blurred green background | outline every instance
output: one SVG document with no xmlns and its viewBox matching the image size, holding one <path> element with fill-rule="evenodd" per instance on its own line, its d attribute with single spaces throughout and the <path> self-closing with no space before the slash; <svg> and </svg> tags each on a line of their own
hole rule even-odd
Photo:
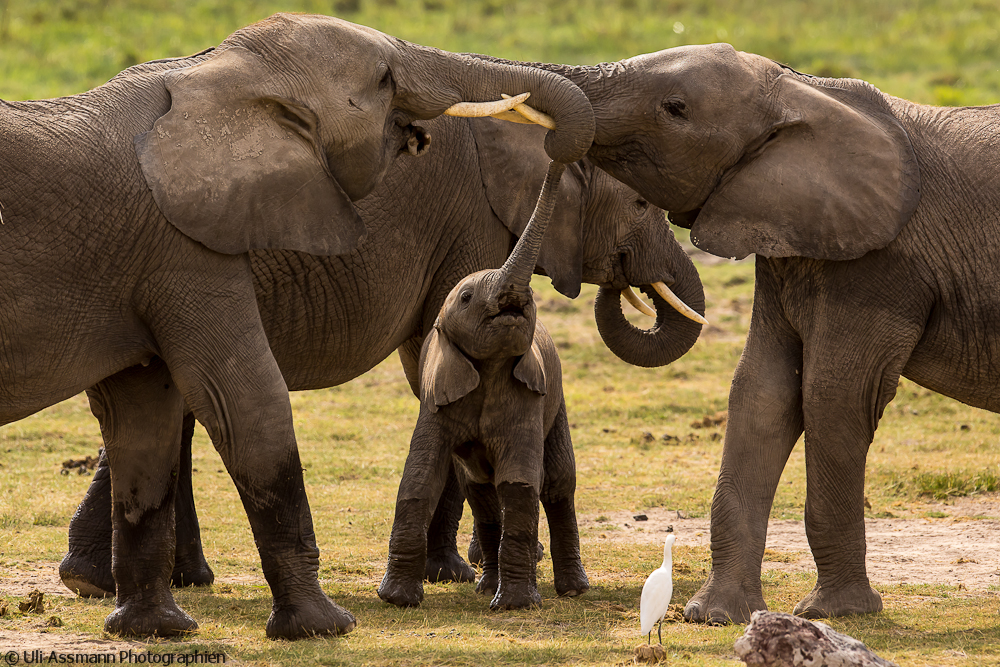
<svg viewBox="0 0 1000 667">
<path fill-rule="evenodd" d="M 94 87 L 130 65 L 152 59 L 186 55 L 216 44 L 235 29 L 279 11 L 300 11 L 336 15 L 412 41 L 454 51 L 474 51 L 524 60 L 590 64 L 681 45 L 725 41 L 741 50 L 759 53 L 811 74 L 864 78 L 890 94 L 941 106 L 1000 103 L 1000 4 L 995 0 L 578 0 L 570 3 L 539 0 L 284 0 L 0 0 L 0 98 L 11 100 L 50 97 L 79 92 Z"/>
</svg>

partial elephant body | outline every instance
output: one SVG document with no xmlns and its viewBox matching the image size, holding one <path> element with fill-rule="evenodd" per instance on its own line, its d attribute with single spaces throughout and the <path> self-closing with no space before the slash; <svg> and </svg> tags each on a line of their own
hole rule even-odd
<svg viewBox="0 0 1000 667">
<path fill-rule="evenodd" d="M 540 128 L 494 121 L 439 118 L 424 125 L 433 138 L 434 149 L 418 160 L 399 160 L 372 194 L 356 204 L 368 231 L 355 251 L 331 258 L 281 250 L 251 251 L 250 266 L 260 315 L 273 355 L 290 390 L 335 386 L 363 374 L 398 348 L 410 384 L 417 393 L 419 351 L 448 293 L 463 275 L 501 265 L 528 218 L 547 162 Z M 562 177 L 557 208 L 540 251 L 537 267 L 568 293 L 577 293 L 580 280 L 616 286 L 665 281 L 694 308 L 704 311 L 701 283 L 690 260 L 673 238 L 662 211 L 646 204 L 635 193 L 585 161 L 569 166 Z M 70 525 L 69 551 L 59 571 L 69 588 L 93 595 L 112 593 L 108 484 L 101 470 Z M 188 458 L 180 470 L 177 522 L 178 545 L 174 583 L 210 583 L 212 575 L 203 558 L 190 488 L 190 432 L 182 444 Z M 473 576 L 454 548 L 457 522 L 451 502 L 441 506 L 433 531 L 427 570 L 445 578 Z M 659 356 L 678 357 L 695 342 L 701 327 L 666 307 L 658 313 L 662 335 L 650 337 Z M 457 512 L 461 511 L 462 496 L 457 494 Z"/>
<path fill-rule="evenodd" d="M 807 476 L 806 529 L 818 572 L 817 586 L 794 610 L 814 618 L 881 610 L 882 604 L 865 571 L 864 460 L 885 407 L 895 394 L 900 375 L 973 406 L 1000 412 L 1000 149 L 1000 107 L 934 108 L 887 96 L 863 81 L 809 77 L 762 57 L 717 44 L 676 48 L 594 67 L 543 66 L 580 84 L 594 106 L 597 125 L 591 159 L 653 202 L 670 210 L 671 220 L 690 228 L 695 245 L 724 257 L 758 254 L 753 313 L 745 349 L 732 382 L 725 447 L 712 510 L 713 569 L 706 583 L 685 608 L 689 621 L 747 622 L 753 610 L 765 609 L 759 581 L 768 517 L 782 469 L 796 440 L 804 431 Z"/>
<path fill-rule="evenodd" d="M 166 584 L 172 551 L 173 501 L 185 406 L 206 426 L 241 494 L 274 598 L 267 634 L 288 638 L 350 631 L 355 618 L 323 595 L 316 578 L 318 556 L 296 448 L 286 384 L 268 345 L 255 298 L 248 249 L 291 249 L 326 255 L 351 251 L 364 231 L 352 201 L 371 192 L 400 152 L 423 153 L 428 137 L 411 121 L 435 117 L 464 99 L 496 100 L 504 93 L 531 92 L 533 104 L 555 117 L 560 129 L 546 136 L 545 148 L 564 160 L 581 158 L 593 132 L 592 111 L 580 91 L 560 77 L 522 67 L 481 67 L 467 57 L 420 47 L 329 17 L 278 15 L 232 34 L 218 49 L 188 58 L 138 65 L 89 93 L 54 100 L 0 104 L 0 333 L 0 424 L 19 419 L 88 388 L 106 441 L 112 483 L 113 563 L 119 599 L 105 626 L 112 633 L 169 635 L 192 630 L 198 625 L 175 605 Z"/>
</svg>

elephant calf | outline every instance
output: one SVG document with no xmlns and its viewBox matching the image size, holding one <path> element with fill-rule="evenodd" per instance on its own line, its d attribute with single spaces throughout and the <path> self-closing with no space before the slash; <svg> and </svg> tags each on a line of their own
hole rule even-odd
<svg viewBox="0 0 1000 667">
<path fill-rule="evenodd" d="M 387 572 L 377 592 L 382 599 L 400 606 L 415 606 L 422 601 L 428 527 L 453 460 L 466 489 L 483 553 L 483 573 L 476 591 L 493 595 L 492 609 L 523 608 L 541 604 L 536 584 L 536 551 L 540 498 L 551 527 L 555 588 L 560 595 L 579 595 L 590 588 L 581 560 L 574 504 L 575 466 L 561 382 L 561 368 L 556 349 L 545 328 L 536 323 L 536 310 L 529 284 L 564 165 L 551 163 L 533 218 L 502 268 L 476 272 L 461 280 L 450 292 L 421 351 L 419 384 L 421 407 L 399 489 L 390 543 Z"/>
</svg>

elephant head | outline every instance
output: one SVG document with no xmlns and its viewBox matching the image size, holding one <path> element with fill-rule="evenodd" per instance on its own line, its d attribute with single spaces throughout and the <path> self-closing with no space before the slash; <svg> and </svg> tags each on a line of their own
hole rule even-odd
<svg viewBox="0 0 1000 667">
<path fill-rule="evenodd" d="M 494 109 L 466 112 L 462 101 L 498 100 L 505 94 L 530 93 L 532 104 L 552 116 L 556 129 L 546 137 L 545 148 L 553 158 L 568 163 L 584 155 L 592 140 L 593 118 L 589 104 L 577 87 L 553 73 L 515 65 L 496 64 L 407 43 L 366 27 L 329 17 L 281 14 L 238 31 L 191 66 L 172 69 L 161 75 L 170 102 L 149 131 L 136 137 L 135 147 L 143 173 L 162 214 L 186 235 L 221 253 L 238 254 L 253 248 L 284 248 L 318 254 L 338 254 L 351 250 L 365 229 L 352 203 L 370 192 L 400 152 L 423 153 L 431 138 L 412 122 L 446 113 L 492 113 Z"/>
<path fill-rule="evenodd" d="M 588 155 L 595 163 L 670 213 L 672 222 L 691 229 L 693 243 L 719 256 L 741 258 L 753 252 L 768 257 L 798 256 L 846 261 L 888 244 L 903 227 L 919 203 L 920 171 L 908 135 L 892 112 L 890 100 L 864 81 L 809 77 L 755 54 L 737 52 L 728 44 L 680 47 L 590 67 L 533 64 L 562 74 L 579 85 L 593 104 L 596 121 L 594 143 Z"/>
<path fill-rule="evenodd" d="M 556 290 L 573 299 L 579 294 L 582 281 L 601 286 L 594 312 L 601 336 L 612 352 L 630 364 L 647 367 L 668 365 L 688 351 L 700 335 L 705 305 L 701 281 L 692 262 L 674 237 L 662 211 L 631 189 L 597 168 L 587 157 L 568 166 L 561 179 L 556 206 L 538 254 L 536 273 L 549 276 Z M 477 120 L 471 124 L 482 161 L 482 176 L 492 210 L 513 233 L 520 235 L 536 198 L 547 158 L 541 147 L 542 127 L 515 127 L 499 121 Z M 622 314 L 620 295 L 639 301 L 629 287 L 636 286 L 653 300 L 656 321 L 648 330 L 635 327 Z"/>
<path fill-rule="evenodd" d="M 534 212 L 509 257 L 500 268 L 480 271 L 467 276 L 452 289 L 445 301 L 432 331 L 422 349 L 420 388 L 420 401 L 432 411 L 460 399 L 478 387 L 480 377 L 473 360 L 503 360 L 520 357 L 514 368 L 514 377 L 539 394 L 545 395 L 545 373 L 540 351 L 533 344 L 536 320 L 536 309 L 530 284 L 546 228 L 552 216 L 564 164 L 552 161 L 549 166 Z"/>
</svg>

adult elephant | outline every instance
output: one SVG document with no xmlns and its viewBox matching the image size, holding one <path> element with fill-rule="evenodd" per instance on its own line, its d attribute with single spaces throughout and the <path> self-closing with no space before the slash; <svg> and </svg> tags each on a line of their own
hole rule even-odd
<svg viewBox="0 0 1000 667">
<path fill-rule="evenodd" d="M 255 292 L 268 342 L 290 390 L 335 386 L 362 375 L 397 349 L 414 393 L 418 395 L 420 348 L 450 290 L 465 275 L 503 264 L 533 210 L 549 160 L 542 147 L 544 129 L 486 119 L 466 120 L 443 117 L 425 124 L 434 137 L 434 150 L 418 160 L 399 160 L 371 195 L 356 203 L 368 232 L 355 251 L 334 258 L 291 251 L 252 250 L 250 257 Z M 702 314 L 705 310 L 701 283 L 693 264 L 674 238 L 663 212 L 585 159 L 570 165 L 563 174 L 554 213 L 540 250 L 536 271 L 548 275 L 558 291 L 575 298 L 583 281 L 603 286 L 595 310 L 599 331 L 616 354 L 636 365 L 655 366 L 672 362 L 693 346 L 702 326 L 668 306 L 652 285 L 664 282 L 680 300 Z M 110 479 L 104 456 L 93 482 L 69 527 L 69 551 L 59 569 L 65 585 L 86 595 L 114 595 L 115 585 L 111 564 Z M 172 579 L 176 585 L 211 583 L 213 576 L 203 554 L 191 488 L 190 443 L 195 420 L 187 416 L 176 506 L 177 550 Z M 457 553 L 455 538 L 464 498 L 452 483 L 431 524 L 426 575 L 433 580 L 472 580 L 475 574 Z M 634 328 L 623 318 L 618 293 L 635 285 L 653 298 L 657 320 L 648 330 Z"/>
<path fill-rule="evenodd" d="M 746 622 L 753 610 L 766 609 L 759 580 L 768 518 L 779 476 L 797 439 L 804 431 L 807 480 L 805 527 L 818 572 L 817 585 L 794 609 L 806 618 L 877 612 L 883 605 L 865 570 L 864 476 L 867 451 L 885 407 L 894 396 L 900 375 L 972 406 L 1000 411 L 1000 176 L 1000 107 L 942 108 L 916 104 L 884 94 L 861 80 L 809 77 L 763 57 L 718 44 L 675 48 L 594 67 L 545 66 L 580 84 L 594 107 L 597 126 L 590 159 L 670 212 L 672 221 L 691 228 L 694 244 L 716 255 L 739 258 L 757 253 L 754 305 L 748 338 L 731 387 L 727 433 L 711 516 L 713 567 L 706 584 L 685 606 L 686 619 L 707 622 Z"/>
<path fill-rule="evenodd" d="M 353 249 L 364 229 L 352 202 L 371 192 L 400 151 L 421 153 L 428 136 L 411 122 L 436 116 L 463 100 L 478 101 L 528 91 L 535 106 L 553 116 L 557 128 L 544 142 L 553 159 L 572 163 L 589 147 L 594 123 L 590 106 L 577 88 L 557 75 L 517 66 L 498 66 L 400 41 L 368 28 L 325 17 L 278 15 L 232 34 L 219 48 L 193 57 L 134 66 L 93 91 L 57 100 L 0 103 L 0 402 L 0 423 L 9 423 L 96 385 L 92 398 L 105 437 L 114 485 L 113 514 L 117 604 L 104 625 L 113 634 L 168 635 L 197 627 L 174 603 L 168 587 L 173 550 L 174 485 L 185 405 L 205 424 L 241 494 L 275 601 L 267 635 L 286 638 L 350 631 L 355 618 L 324 596 L 317 581 L 318 556 L 297 453 L 286 386 L 268 345 L 256 302 L 248 249 L 287 249 L 328 256 Z"/>
</svg>

